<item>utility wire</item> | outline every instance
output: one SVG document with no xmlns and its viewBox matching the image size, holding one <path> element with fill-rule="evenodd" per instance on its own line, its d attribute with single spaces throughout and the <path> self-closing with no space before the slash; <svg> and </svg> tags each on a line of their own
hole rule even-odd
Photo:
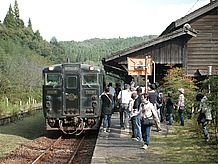
<svg viewBox="0 0 218 164">
<path fill-rule="evenodd" d="M 187 15 L 193 8 L 198 2 L 200 0 L 198 0 L 194 3 L 196 4 L 193 4 L 193 5 L 186 14 Z"/>
</svg>

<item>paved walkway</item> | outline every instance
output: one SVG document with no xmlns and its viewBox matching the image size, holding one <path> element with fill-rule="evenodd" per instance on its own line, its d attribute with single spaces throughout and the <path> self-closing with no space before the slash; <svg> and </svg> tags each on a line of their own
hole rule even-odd
<svg viewBox="0 0 218 164">
<path fill-rule="evenodd" d="M 111 132 L 109 133 L 102 132 L 100 131 L 92 159 L 92 164 L 107 164 L 126 163 L 124 164 L 132 163 L 136 164 L 145 163 L 162 163 L 160 159 L 158 159 L 158 155 L 151 152 L 149 152 L 149 147 L 145 150 L 141 148 L 143 146 L 143 142 L 139 142 L 131 139 L 131 130 L 129 124 L 127 129 L 123 130 L 120 129 L 119 120 L 119 113 L 115 112 L 112 116 L 112 123 Z M 152 141 L 152 134 L 165 135 L 167 134 L 167 127 L 162 124 L 162 132 L 156 132 L 156 128 L 152 126 L 152 130 L 151 139 Z"/>
</svg>

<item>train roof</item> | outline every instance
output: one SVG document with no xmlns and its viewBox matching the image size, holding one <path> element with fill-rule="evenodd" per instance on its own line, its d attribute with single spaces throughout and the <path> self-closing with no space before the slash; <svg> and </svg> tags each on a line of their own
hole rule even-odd
<svg viewBox="0 0 218 164">
<path fill-rule="evenodd" d="M 100 67 L 91 65 L 89 64 L 73 63 L 64 63 L 60 64 L 57 64 L 45 67 L 43 70 L 43 73 L 48 72 L 62 72 L 63 68 L 72 68 L 72 69 L 68 69 L 69 70 L 74 70 L 74 71 L 78 69 L 81 68 L 80 69 L 80 70 L 89 71 L 91 67 L 95 69 L 92 70 L 92 72 L 100 73 L 104 72 L 103 71 Z M 73 69 L 74 68 L 76 68 L 77 68 L 77 69 Z"/>
</svg>

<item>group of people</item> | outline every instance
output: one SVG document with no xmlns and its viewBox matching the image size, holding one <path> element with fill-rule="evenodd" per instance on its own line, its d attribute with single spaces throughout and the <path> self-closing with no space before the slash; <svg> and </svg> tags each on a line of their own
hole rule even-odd
<svg viewBox="0 0 218 164">
<path fill-rule="evenodd" d="M 179 94 L 178 99 L 178 104 L 175 103 L 172 97 L 172 92 L 168 92 L 166 101 L 164 101 L 162 90 L 158 83 L 150 84 L 148 88 L 148 92 L 145 94 L 145 87 L 141 86 L 135 87 L 133 83 L 129 84 L 125 84 L 122 91 L 117 83 L 113 89 L 112 83 L 109 83 L 107 87 L 100 97 L 101 97 L 103 103 L 102 104 L 103 128 L 103 132 L 110 132 L 111 122 L 111 117 L 114 111 L 115 106 L 119 105 L 120 122 L 120 126 L 124 131 L 127 127 L 128 121 L 131 121 L 132 137 L 135 140 L 144 142 L 143 149 L 147 149 L 150 141 L 150 134 L 152 126 L 156 126 L 157 131 L 161 133 L 161 126 L 160 122 L 164 121 L 164 115 L 165 105 L 168 115 L 168 125 L 173 125 L 173 113 L 177 108 L 180 120 L 180 126 L 184 126 L 185 100 L 183 87 L 178 89 Z M 202 128 L 204 135 L 205 140 L 209 140 L 209 135 L 206 127 L 207 125 L 207 121 L 202 122 Z M 142 121 L 146 119 L 154 120 L 154 124 L 146 124 Z M 201 95 L 197 95 L 196 100 L 200 101 L 207 98 Z M 199 109 L 202 111 L 203 105 L 201 105 Z"/>
</svg>

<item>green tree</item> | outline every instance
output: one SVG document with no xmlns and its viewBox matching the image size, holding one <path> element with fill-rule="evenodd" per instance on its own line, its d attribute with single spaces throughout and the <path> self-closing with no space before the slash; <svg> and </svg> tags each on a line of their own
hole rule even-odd
<svg viewBox="0 0 218 164">
<path fill-rule="evenodd" d="M 33 32 L 31 19 L 29 18 L 28 22 L 28 26 L 27 27 Z"/>
<path fill-rule="evenodd" d="M 170 69 L 167 70 L 167 73 L 165 77 L 164 78 L 164 82 L 163 86 L 165 94 L 166 96 L 168 91 L 172 92 L 173 98 L 177 104 L 178 100 L 178 95 L 179 97 L 178 89 L 180 88 L 184 88 L 185 94 L 184 92 L 185 98 L 185 104 L 187 111 L 187 115 L 185 116 L 191 117 L 191 111 L 193 104 L 195 100 L 196 92 L 197 88 L 194 82 L 194 79 L 190 78 L 192 77 L 188 77 L 183 73 L 183 69 L 178 67 L 172 68 L 171 66 Z"/>
<path fill-rule="evenodd" d="M 7 28 L 15 29 L 16 27 L 16 22 L 14 18 L 14 13 L 10 3 L 9 10 L 10 11 L 8 11 L 4 20 L 3 23 Z"/>
<path fill-rule="evenodd" d="M 24 23 L 22 19 L 20 19 L 19 9 L 18 5 L 17 0 L 15 0 L 14 11 L 15 20 L 17 28 L 24 28 Z"/>
</svg>

